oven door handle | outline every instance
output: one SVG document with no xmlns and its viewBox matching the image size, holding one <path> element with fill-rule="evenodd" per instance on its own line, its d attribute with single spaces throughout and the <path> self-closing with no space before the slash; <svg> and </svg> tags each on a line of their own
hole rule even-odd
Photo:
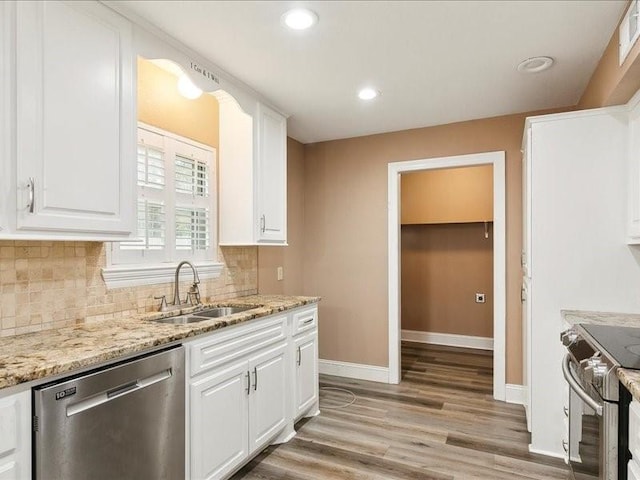
<svg viewBox="0 0 640 480">
<path fill-rule="evenodd" d="M 572 390 L 591 408 L 595 411 L 597 415 L 601 417 L 603 413 L 603 406 L 590 397 L 586 391 L 581 386 L 574 376 L 570 369 L 570 364 L 571 358 L 569 354 L 566 354 L 562 364 L 563 375 Z"/>
</svg>

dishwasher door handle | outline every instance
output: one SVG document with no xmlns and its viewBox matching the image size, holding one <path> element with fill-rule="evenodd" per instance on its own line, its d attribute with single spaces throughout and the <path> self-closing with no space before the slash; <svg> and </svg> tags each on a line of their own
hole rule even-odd
<svg viewBox="0 0 640 480">
<path fill-rule="evenodd" d="M 172 377 L 172 369 L 170 368 L 155 374 L 117 387 L 97 394 L 73 404 L 67 406 L 66 410 L 67 418 L 111 401 L 128 394 L 141 390 L 150 386 L 168 379 Z"/>
</svg>

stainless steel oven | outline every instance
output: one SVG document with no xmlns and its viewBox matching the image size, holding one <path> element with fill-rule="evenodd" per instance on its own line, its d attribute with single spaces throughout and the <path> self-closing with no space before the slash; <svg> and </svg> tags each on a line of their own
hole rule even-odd
<svg viewBox="0 0 640 480">
<path fill-rule="evenodd" d="M 568 408 L 564 411 L 568 418 L 568 439 L 562 442 L 575 480 L 626 480 L 627 444 L 627 426 L 624 420 L 627 404 L 621 400 L 621 388 L 615 371 L 620 365 L 588 332 L 583 326 L 578 325 L 562 334 L 562 342 L 568 350 L 562 364 L 563 375 L 569 386 Z"/>
<path fill-rule="evenodd" d="M 566 451 L 571 469 L 576 480 L 618 480 L 618 457 L 617 453 L 618 429 L 618 406 L 617 402 L 603 400 L 592 387 L 581 378 L 580 366 L 575 363 L 570 354 L 567 354 L 563 363 L 563 374 L 570 387 L 568 409 L 565 413 L 568 417 L 568 439 L 563 445 Z"/>
</svg>

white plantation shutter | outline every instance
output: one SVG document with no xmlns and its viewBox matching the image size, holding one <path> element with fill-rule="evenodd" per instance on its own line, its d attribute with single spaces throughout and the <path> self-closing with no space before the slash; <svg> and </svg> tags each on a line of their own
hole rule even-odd
<svg viewBox="0 0 640 480">
<path fill-rule="evenodd" d="M 209 229 L 209 214 L 208 209 L 198 208 L 190 208 L 176 207 L 176 250 L 204 251 L 208 250 L 210 246 Z"/>
<path fill-rule="evenodd" d="M 138 126 L 137 173 L 138 196 L 137 205 L 137 227 L 135 240 L 114 244 L 112 251 L 112 264 L 132 264 L 174 262 L 186 259 L 193 260 L 210 260 L 214 258 L 215 250 L 214 230 L 215 220 L 215 193 L 211 191 L 215 183 L 215 164 L 214 150 L 152 127 Z"/>
</svg>

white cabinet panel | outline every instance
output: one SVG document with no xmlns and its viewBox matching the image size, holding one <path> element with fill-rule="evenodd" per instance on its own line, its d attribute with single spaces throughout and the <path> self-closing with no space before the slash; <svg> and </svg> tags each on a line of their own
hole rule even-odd
<svg viewBox="0 0 640 480">
<path fill-rule="evenodd" d="M 640 480 L 640 463 L 637 462 L 633 459 L 628 462 L 628 466 L 627 471 L 628 480 Z"/>
<path fill-rule="evenodd" d="M 249 397 L 249 404 L 250 452 L 255 452 L 263 446 L 279 431 L 284 427 L 287 419 L 286 408 L 286 365 L 285 358 L 286 344 L 281 344 L 250 359 L 249 365 L 253 380 Z"/>
<path fill-rule="evenodd" d="M 565 351 L 558 338 L 564 327 L 561 315 L 563 309 L 601 311 L 637 311 L 640 307 L 640 274 L 633 250 L 623 245 L 627 221 L 626 215 L 628 168 L 628 128 L 624 106 L 590 111 L 574 112 L 529 118 L 526 123 L 530 164 L 526 170 L 527 203 L 530 231 L 526 233 L 525 245 L 529 243 L 527 276 L 531 278 L 527 283 L 525 366 L 531 428 L 531 451 L 563 456 L 563 396 L 566 386 L 560 367 Z"/>
<path fill-rule="evenodd" d="M 134 59 L 132 47 L 132 27 L 130 22 L 102 5 L 85 2 L 39 2 L 23 1 L 16 4 L 16 141 L 17 211 L 16 228 L 21 231 L 52 231 L 89 234 L 93 233 L 124 237 L 132 231 L 134 215 L 135 150 Z"/>
<path fill-rule="evenodd" d="M 627 244 L 640 244 L 640 99 L 637 99 L 638 102 L 630 112 L 629 135 L 629 186 L 627 240 Z"/>
<path fill-rule="evenodd" d="M 258 108 L 258 182 L 257 186 L 258 190 L 260 224 L 259 243 L 286 243 L 286 120 L 283 116 L 259 103 Z"/>
<path fill-rule="evenodd" d="M 31 392 L 27 390 L 0 399 L 0 480 L 18 480 L 31 479 Z"/>
<path fill-rule="evenodd" d="M 251 111 L 246 111 L 227 93 L 218 90 L 215 94 L 220 106 L 220 139 L 219 170 L 220 174 L 219 201 L 219 245 L 286 245 L 286 118 L 257 101 Z"/>
<path fill-rule="evenodd" d="M 191 477 L 198 479 L 207 479 L 220 478 L 232 471 L 248 457 L 248 369 L 247 362 L 244 361 L 223 369 L 192 384 L 190 388 L 191 404 Z"/>
<path fill-rule="evenodd" d="M 299 417 L 312 407 L 313 404 L 317 402 L 319 385 L 318 378 L 318 355 L 317 330 L 296 339 L 294 345 L 296 353 L 296 372 L 294 380 L 295 418 Z"/>
</svg>

